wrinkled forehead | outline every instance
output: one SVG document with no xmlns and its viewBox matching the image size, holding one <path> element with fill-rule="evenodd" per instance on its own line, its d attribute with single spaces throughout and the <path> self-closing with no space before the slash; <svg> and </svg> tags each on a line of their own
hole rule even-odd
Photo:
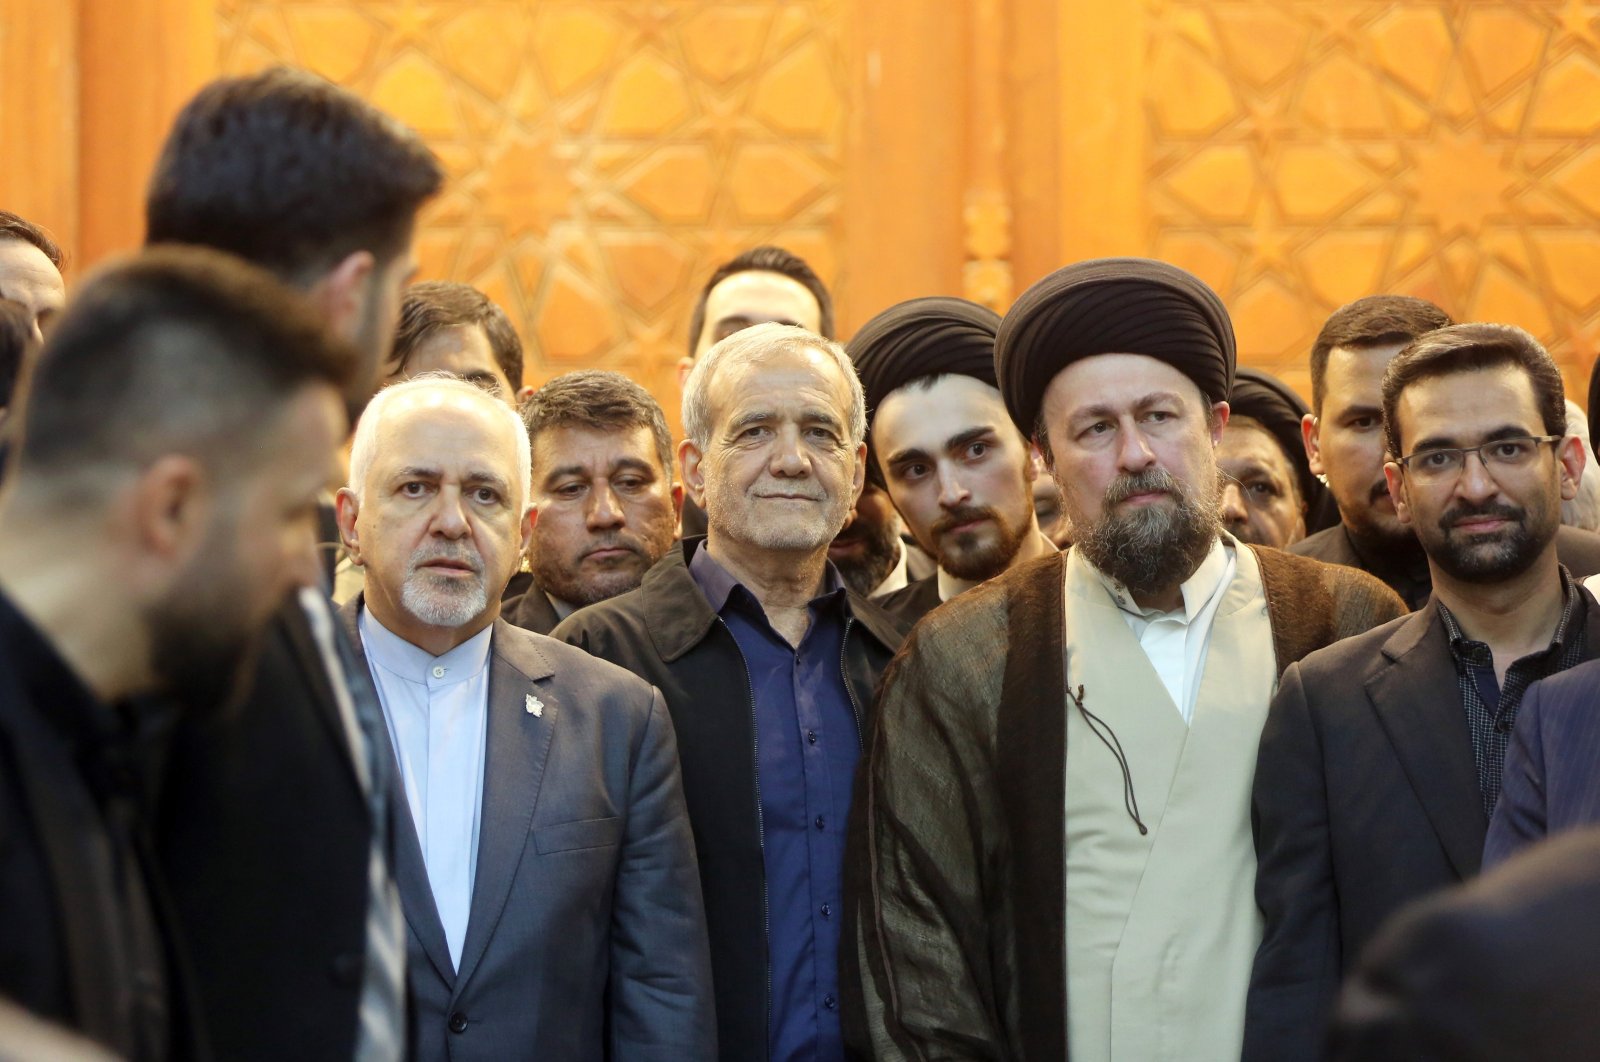
<svg viewBox="0 0 1600 1062">
<path fill-rule="evenodd" d="M 1083 357 L 1073 361 L 1058 372 L 1047 385 L 1043 409 L 1048 423 L 1052 427 L 1086 415 L 1130 412 L 1157 398 L 1170 395 L 1197 409 L 1206 408 L 1209 402 L 1196 383 L 1170 364 L 1151 356 L 1131 353 L 1110 353 Z"/>
<path fill-rule="evenodd" d="M 851 393 L 839 362 L 823 349 L 808 346 L 776 348 L 754 351 L 736 361 L 720 364 L 710 384 L 709 393 L 714 419 L 718 422 L 753 404 L 769 404 L 782 399 L 785 405 L 825 405 L 844 422 L 849 420 Z"/>
<path fill-rule="evenodd" d="M 378 427 L 375 468 L 415 464 L 421 459 L 444 465 L 467 463 L 487 466 L 515 481 L 517 457 L 516 427 L 495 398 L 485 393 L 477 395 L 456 391 L 423 391 L 397 398 L 381 409 Z"/>
</svg>

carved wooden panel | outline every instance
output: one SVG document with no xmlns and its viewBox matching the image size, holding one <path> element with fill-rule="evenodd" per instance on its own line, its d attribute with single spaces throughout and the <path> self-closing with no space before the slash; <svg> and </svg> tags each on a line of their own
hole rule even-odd
<svg viewBox="0 0 1600 1062">
<path fill-rule="evenodd" d="M 424 276 L 473 282 L 507 308 L 526 340 L 529 383 L 578 367 L 611 367 L 639 379 L 674 413 L 678 398 L 670 369 L 685 349 L 693 298 L 714 266 L 753 244 L 776 241 L 807 258 L 827 281 L 836 274 L 846 68 L 840 0 L 728 0 L 690 3 L 647 0 L 506 0 L 468 3 L 421 0 L 219 0 L 221 69 L 240 73 L 285 60 L 315 69 L 403 118 L 422 132 L 448 166 L 449 189 L 426 214 L 418 240 Z"/>
<path fill-rule="evenodd" d="M 1569 0 L 1441 0 L 1376 3 L 1353 0 L 1147 0 L 1142 114 L 1148 252 L 1187 265 L 1217 287 L 1233 310 L 1243 359 L 1278 372 L 1305 391 L 1308 346 L 1328 311 L 1353 298 L 1381 290 L 1432 298 L 1459 319 L 1515 322 L 1546 340 L 1581 393 L 1600 340 L 1600 185 L 1600 4 Z"/>
</svg>

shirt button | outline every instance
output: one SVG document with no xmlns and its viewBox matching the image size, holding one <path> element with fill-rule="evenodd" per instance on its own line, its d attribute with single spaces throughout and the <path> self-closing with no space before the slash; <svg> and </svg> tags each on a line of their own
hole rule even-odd
<svg viewBox="0 0 1600 1062">
<path fill-rule="evenodd" d="M 836 1009 L 837 1001 L 835 996 L 831 994 L 824 997 L 823 1002 L 824 1007 L 830 1010 Z"/>
<path fill-rule="evenodd" d="M 809 744 L 814 745 L 818 742 L 818 734 L 813 730 L 807 730 L 807 737 Z"/>
<path fill-rule="evenodd" d="M 448 1027 L 451 1032 L 455 1034 L 461 1034 L 465 1032 L 468 1026 L 468 1021 L 465 1015 L 459 1011 L 451 1014 L 448 1020 Z"/>
<path fill-rule="evenodd" d="M 818 830 L 825 830 L 825 818 L 820 815 L 815 818 L 815 825 Z"/>
<path fill-rule="evenodd" d="M 442 666 L 435 666 L 432 670 L 433 677 L 438 678 L 443 678 L 446 674 L 446 669 Z"/>
<path fill-rule="evenodd" d="M 831 918 L 831 903 L 825 903 L 821 905 L 820 912 L 824 918 Z"/>
</svg>

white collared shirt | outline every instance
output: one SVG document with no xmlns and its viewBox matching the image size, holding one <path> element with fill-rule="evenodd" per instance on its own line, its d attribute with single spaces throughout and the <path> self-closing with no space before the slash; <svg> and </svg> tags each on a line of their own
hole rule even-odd
<svg viewBox="0 0 1600 1062">
<path fill-rule="evenodd" d="M 1166 613 L 1140 607 L 1125 586 L 1095 569 L 1186 723 L 1191 724 L 1215 614 L 1236 569 L 1235 542 L 1230 535 L 1221 536 L 1189 579 L 1181 585 L 1183 607 Z"/>
<path fill-rule="evenodd" d="M 895 543 L 897 554 L 897 562 L 879 584 L 873 588 L 868 597 L 877 598 L 902 589 L 908 585 L 908 555 L 903 543 L 896 538 Z"/>
<path fill-rule="evenodd" d="M 471 906 L 478 850 L 485 769 L 491 626 L 437 658 L 389 631 L 364 608 L 359 616 L 359 630 L 394 748 L 435 903 L 454 966 L 459 967 Z"/>
</svg>

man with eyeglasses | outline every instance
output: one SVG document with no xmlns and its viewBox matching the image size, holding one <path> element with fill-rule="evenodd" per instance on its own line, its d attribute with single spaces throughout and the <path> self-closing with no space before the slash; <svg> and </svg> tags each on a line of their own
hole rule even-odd
<svg viewBox="0 0 1600 1062">
<path fill-rule="evenodd" d="M 1245 1060 L 1322 1058 L 1324 1029 L 1342 976 L 1386 917 L 1409 900 L 1477 875 L 1518 707 L 1530 683 L 1600 655 L 1600 603 L 1575 582 L 1556 554 L 1561 502 L 1575 493 L 1585 460 L 1578 440 L 1568 433 L 1560 370 L 1530 335 L 1509 325 L 1469 324 L 1442 328 L 1414 341 L 1387 367 L 1381 391 L 1387 450 L 1385 476 L 1399 521 L 1414 531 L 1428 558 L 1434 595 L 1420 611 L 1312 654 L 1286 671 L 1264 729 L 1253 793 L 1258 859 L 1257 898 L 1266 922 L 1248 997 Z"/>
</svg>

